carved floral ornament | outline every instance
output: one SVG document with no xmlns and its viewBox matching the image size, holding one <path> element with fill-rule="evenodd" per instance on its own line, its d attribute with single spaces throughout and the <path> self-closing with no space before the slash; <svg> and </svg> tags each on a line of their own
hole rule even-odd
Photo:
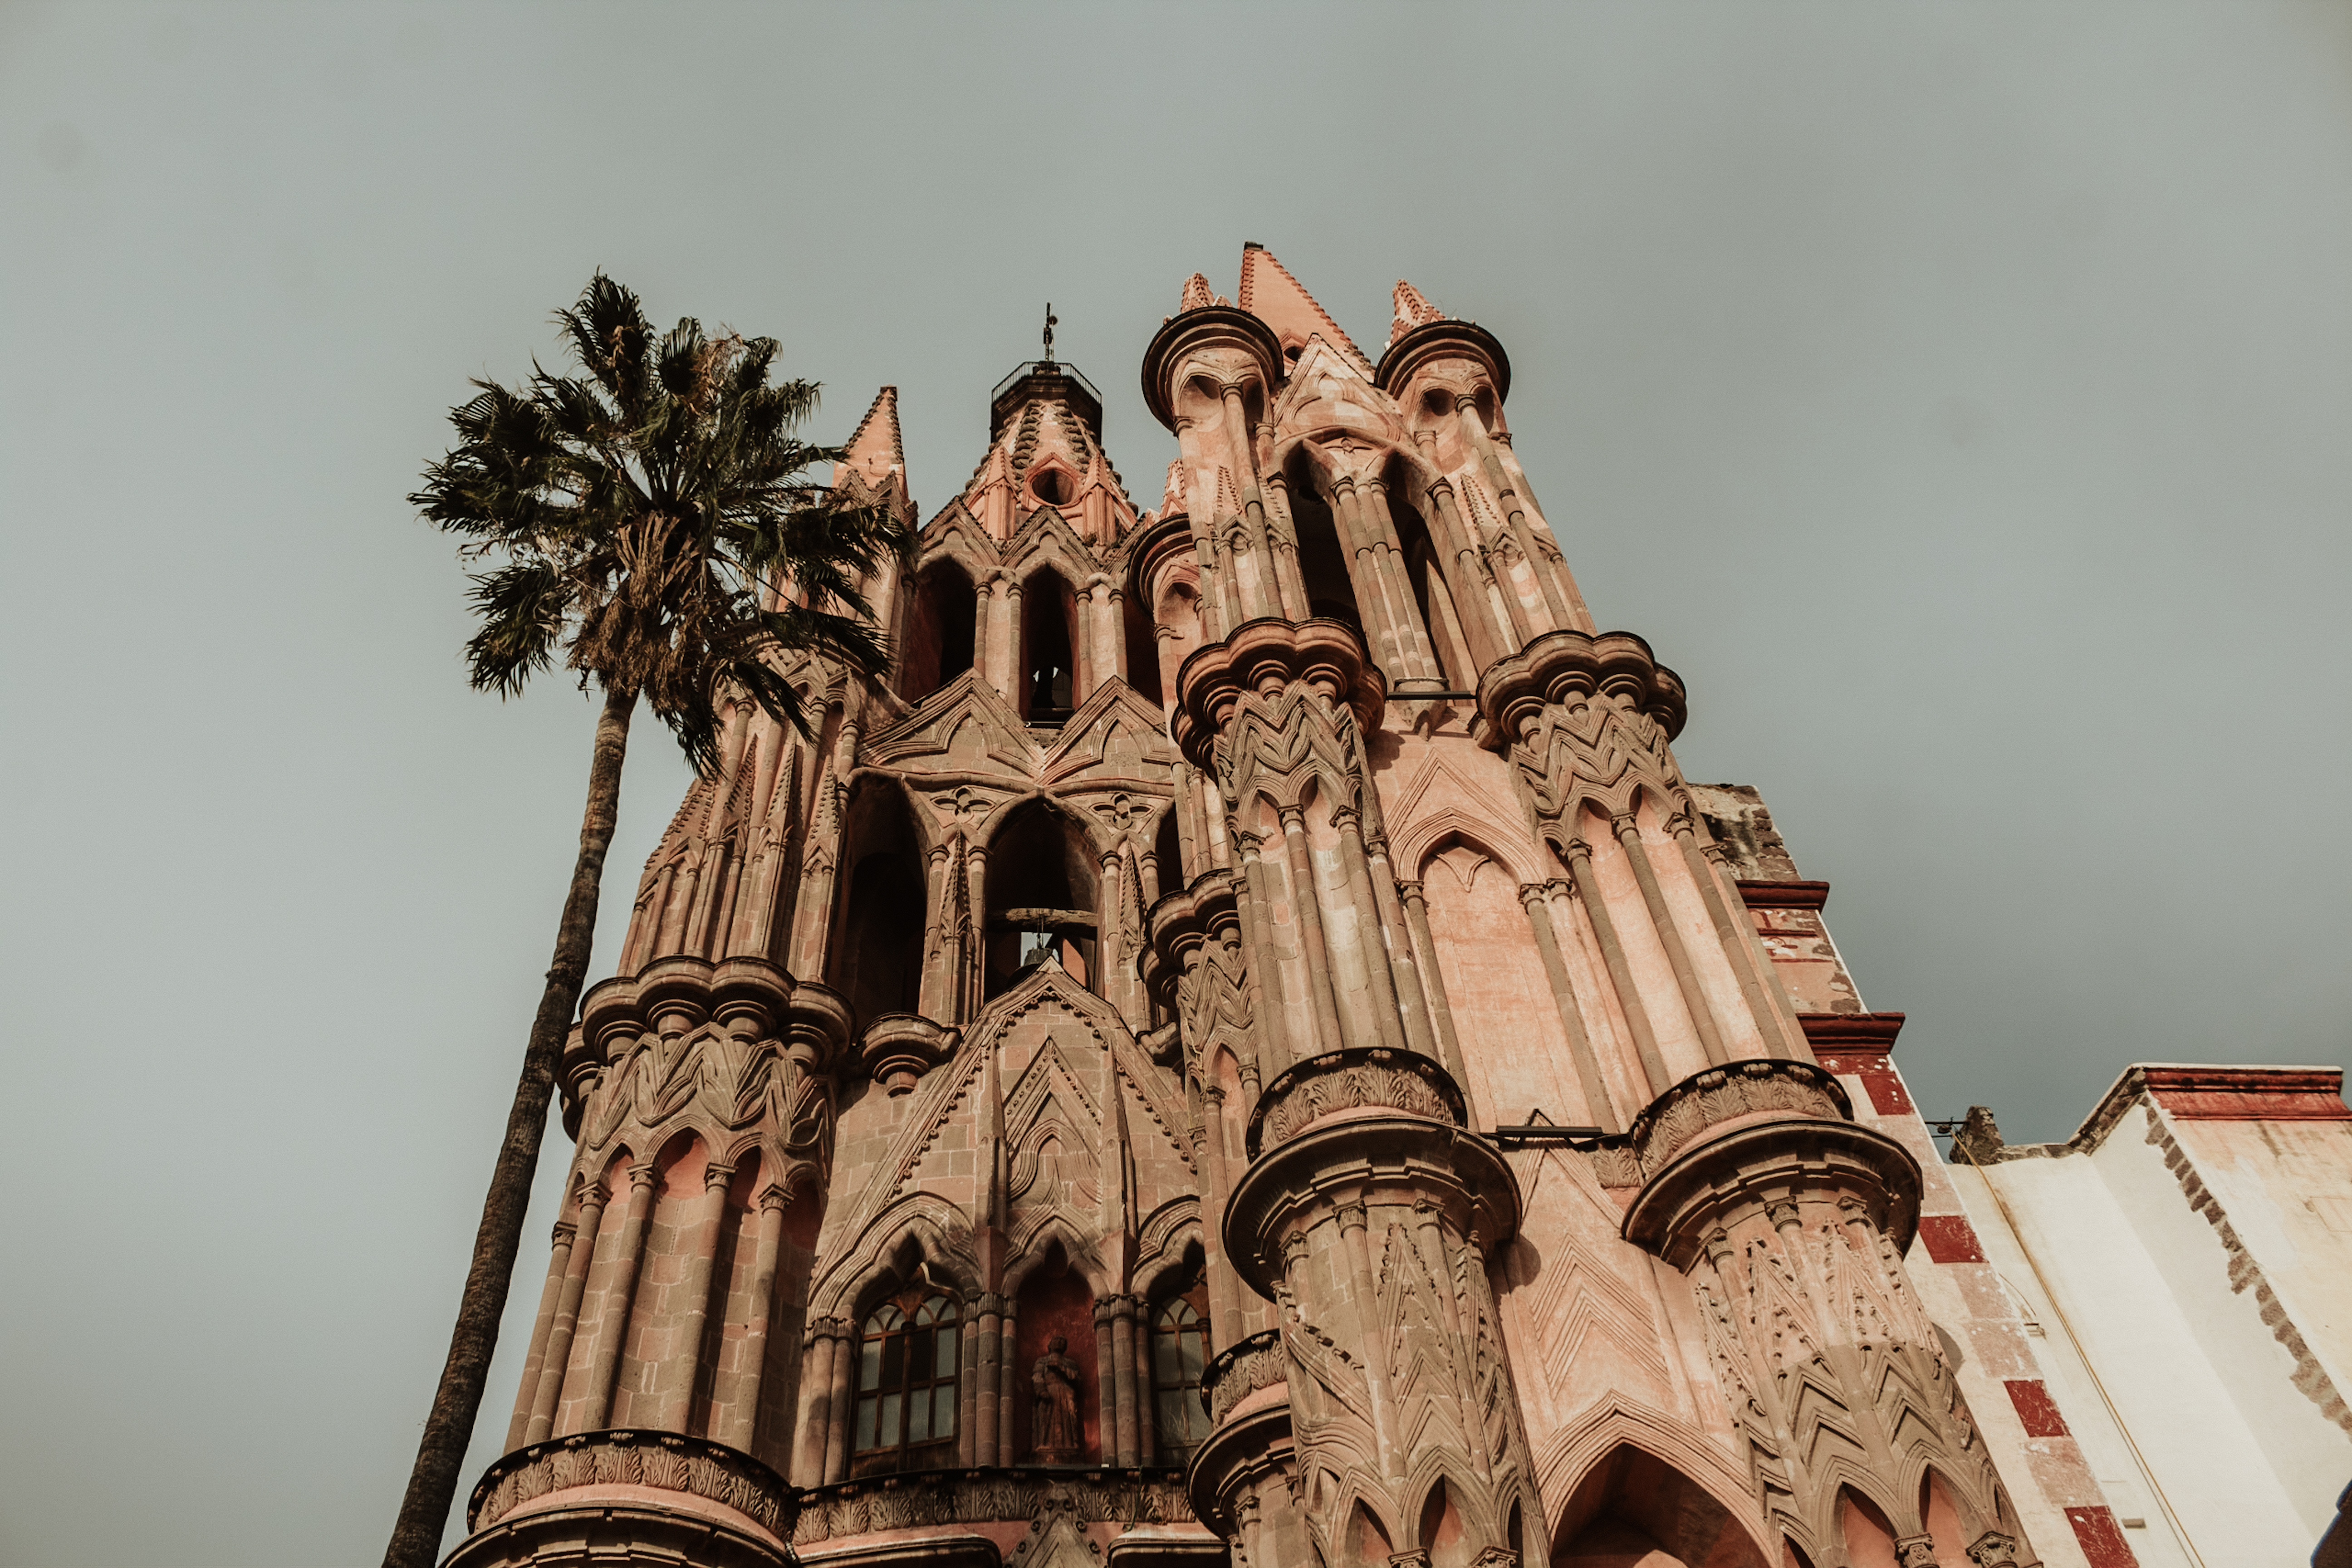
<svg viewBox="0 0 2352 1568">
<path fill-rule="evenodd" d="M 1333 708 L 1349 709 L 1359 728 L 1367 731 L 1379 728 L 1388 692 L 1384 676 L 1369 659 L 1360 635 L 1342 621 L 1318 618 L 1297 622 L 1264 618 L 1241 624 L 1223 641 L 1207 645 L 1189 655 L 1176 675 L 1177 702 L 1171 731 L 1178 747 L 1194 766 L 1223 773 L 1218 759 L 1229 723 L 1247 697 L 1269 699 L 1293 686 L 1309 689 Z"/>
<path fill-rule="evenodd" d="M 501 1458 L 484 1475 L 468 1501 L 468 1531 L 487 1530 L 520 1507 L 554 1492 L 604 1487 L 644 1487 L 685 1493 L 729 1508 L 773 1535 L 783 1536 L 793 1531 L 795 1509 L 793 1494 L 783 1479 L 758 1459 L 716 1442 L 668 1433 L 614 1430 L 574 1435 L 534 1445 Z"/>
<path fill-rule="evenodd" d="M 1478 705 L 1486 727 L 1486 744 L 1498 751 L 1524 737 L 1531 721 L 1549 705 L 1569 706 L 1580 697 L 1589 703 L 1596 696 L 1606 696 L 1618 710 L 1642 713 L 1654 723 L 1667 742 L 1679 733 L 1687 717 L 1687 696 L 1678 675 L 1656 662 L 1645 640 L 1622 631 L 1592 635 L 1563 628 L 1538 637 L 1515 655 L 1492 665 L 1478 683 Z"/>
<path fill-rule="evenodd" d="M 1812 1064 L 1776 1058 L 1745 1060 L 1700 1071 L 1668 1089 L 1638 1115 L 1626 1135 L 1644 1172 L 1660 1171 L 1675 1154 L 1712 1126 L 1769 1113 L 1846 1121 L 1853 1120 L 1850 1100 L 1832 1075 Z"/>
<path fill-rule="evenodd" d="M 1244 1398 L 1262 1388 L 1287 1383 L 1288 1363 L 1279 1330 L 1267 1330 L 1237 1342 L 1217 1354 L 1202 1373 L 1201 1400 L 1213 1425 L 1221 1425 Z"/>
<path fill-rule="evenodd" d="M 847 1012 L 836 995 L 822 985 L 794 984 L 782 970 L 763 961 L 737 958 L 717 965 L 692 958 L 671 958 L 650 966 L 635 977 L 608 981 L 591 993 L 583 1008 L 583 1025 L 566 1051 L 563 1078 L 567 1127 L 580 1142 L 583 1166 L 615 1143 L 641 1151 L 659 1148 L 683 1131 L 699 1134 L 715 1157 L 754 1142 L 772 1146 L 786 1168 L 818 1173 L 830 1167 L 834 1109 L 827 1068 L 846 1043 Z"/>
<path fill-rule="evenodd" d="M 1125 1526 L 1190 1523 L 1195 1516 L 1181 1482 L 1109 1474 L 1099 1476 L 1043 1475 L 1034 1471 L 975 1470 L 889 1477 L 886 1481 L 843 1482 L 809 1493 L 803 1502 L 793 1538 L 796 1546 L 884 1531 L 969 1522 L 1034 1519 L 1054 1504 L 1069 1509 L 1080 1522 L 1108 1521 Z"/>
<path fill-rule="evenodd" d="M 1457 1126 L 1466 1125 L 1465 1104 L 1458 1089 L 1438 1063 L 1414 1054 L 1377 1047 L 1360 1047 L 1325 1054 L 1294 1065 L 1275 1079 L 1257 1100 L 1247 1131 L 1247 1152 L 1254 1160 L 1265 1144 L 1281 1144 L 1325 1119 L 1360 1110 L 1397 1111 Z"/>
</svg>

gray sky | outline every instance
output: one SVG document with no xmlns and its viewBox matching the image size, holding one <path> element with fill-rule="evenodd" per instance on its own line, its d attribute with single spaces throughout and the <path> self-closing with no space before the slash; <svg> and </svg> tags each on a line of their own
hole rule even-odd
<svg viewBox="0 0 2352 1568">
<path fill-rule="evenodd" d="M 1139 353 L 1195 267 L 1230 292 L 1243 239 L 1265 242 L 1364 345 L 1378 348 L 1399 275 L 1508 345 L 1517 443 L 1601 623 L 1641 631 L 1691 688 L 1685 772 L 1763 789 L 1874 1007 L 1909 1013 L 1900 1059 L 1927 1115 L 1990 1102 L 2012 1138 L 2063 1137 L 2128 1060 L 2347 1060 L 2347 570 L 2352 557 L 2352 15 L 2341 6 L 2131 3 L 2118 5 L 1725 5 L 1388 9 L 9 5 L 0 11 L 0 918 L 12 1005 L 1 1034 L 17 1194 L 0 1210 L 0 1563 L 325 1565 L 377 1560 L 436 1375 L 577 833 L 592 713 L 560 681 L 507 706 L 467 691 L 455 656 L 466 626 L 451 549 L 404 505 L 470 374 L 512 378 L 554 347 L 547 319 L 600 264 L 676 314 L 772 334 L 829 394 L 818 435 L 841 438 L 881 382 L 901 386 L 914 491 L 935 510 L 982 454 L 989 388 L 1031 353 L 1050 297 L 1064 353 L 1107 391 L 1107 445 L 1145 506 L 1173 448 L 1136 395 Z M 630 764 L 596 972 L 685 772 L 649 725 Z M 498 1449 L 553 1215 L 540 1205 L 468 1482 Z"/>
</svg>

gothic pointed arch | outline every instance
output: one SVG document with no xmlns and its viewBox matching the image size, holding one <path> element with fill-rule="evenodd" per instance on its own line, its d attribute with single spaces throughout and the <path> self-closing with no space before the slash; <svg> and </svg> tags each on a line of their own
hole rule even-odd
<svg viewBox="0 0 2352 1568">
<path fill-rule="evenodd" d="M 1552 1534 L 1551 1568 L 1613 1568 L 1627 1562 L 1640 1562 L 1647 1568 L 1776 1568 L 1744 1521 L 1752 1508 L 1728 1506 L 1715 1493 L 1649 1449 L 1628 1442 L 1613 1446 L 1585 1471 L 1569 1494 Z"/>
<path fill-rule="evenodd" d="M 1308 442 L 1295 447 L 1285 471 L 1297 556 L 1297 566 L 1309 616 L 1342 621 L 1364 637 L 1366 623 L 1358 591 L 1352 541 L 1343 538 L 1339 519 L 1328 498 L 1329 464 Z"/>
<path fill-rule="evenodd" d="M 987 838 L 983 913 L 985 994 L 992 998 L 1010 989 L 1030 968 L 1047 963 L 1058 966 L 1083 985 L 1094 987 L 1099 901 L 1097 851 L 1086 825 L 1058 801 L 1035 795 L 1000 814 Z"/>
<path fill-rule="evenodd" d="M 853 788 L 846 814 L 838 939 L 833 944 L 825 981 L 847 1001 L 859 1029 L 885 1014 L 916 1012 L 919 989 L 928 899 L 925 834 L 902 786 L 892 781 L 868 778 Z"/>
<path fill-rule="evenodd" d="M 899 658 L 898 696 L 910 703 L 919 701 L 974 666 L 977 644 L 977 587 L 971 574 L 953 552 L 938 552 L 914 574 L 904 621 L 898 633 Z"/>
</svg>

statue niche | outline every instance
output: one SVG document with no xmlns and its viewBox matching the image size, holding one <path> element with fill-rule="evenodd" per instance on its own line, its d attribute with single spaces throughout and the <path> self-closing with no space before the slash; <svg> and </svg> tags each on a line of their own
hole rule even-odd
<svg viewBox="0 0 2352 1568">
<path fill-rule="evenodd" d="M 1066 1352 L 1067 1342 L 1061 1334 L 1049 1339 L 1045 1353 L 1038 1357 L 1033 1366 L 1032 1458 L 1040 1464 L 1075 1464 L 1082 1458 L 1083 1449 L 1078 1398 L 1081 1368 Z"/>
</svg>

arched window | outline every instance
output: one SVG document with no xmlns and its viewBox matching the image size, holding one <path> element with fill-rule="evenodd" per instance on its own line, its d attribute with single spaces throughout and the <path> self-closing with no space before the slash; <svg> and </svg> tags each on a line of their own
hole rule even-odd
<svg viewBox="0 0 2352 1568">
<path fill-rule="evenodd" d="M 1162 1301 L 1153 1317 L 1151 1337 L 1155 1439 L 1171 1458 L 1188 1453 L 1208 1435 L 1210 1421 L 1201 1399 L 1200 1382 L 1210 1354 L 1204 1284 L 1197 1282 L 1184 1294 L 1172 1296 Z"/>
<path fill-rule="evenodd" d="M 952 1450 L 935 1447 L 952 1444 L 956 1431 L 960 1312 L 952 1298 L 919 1288 L 880 1305 L 866 1321 L 859 1363 L 854 1447 L 859 1472 L 929 1468 L 951 1461 Z"/>
</svg>

